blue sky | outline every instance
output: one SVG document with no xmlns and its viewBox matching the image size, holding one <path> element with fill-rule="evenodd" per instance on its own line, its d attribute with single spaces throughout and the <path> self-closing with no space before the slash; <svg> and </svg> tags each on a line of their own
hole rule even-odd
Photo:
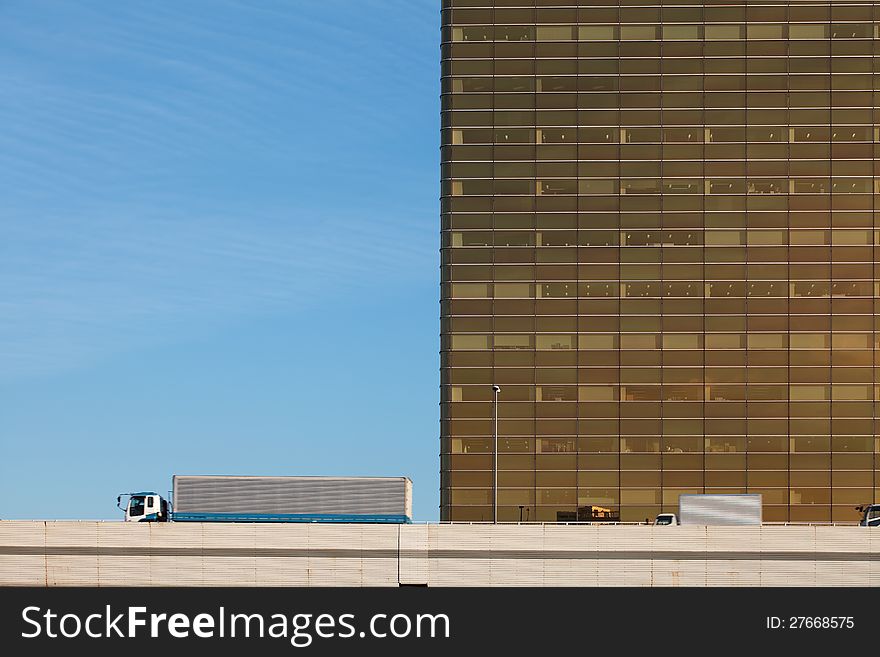
<svg viewBox="0 0 880 657">
<path fill-rule="evenodd" d="M 0 4 L 0 327 L 0 518 L 116 518 L 115 494 L 136 489 L 168 490 L 172 474 L 323 474 L 408 475 L 414 480 L 414 514 L 421 520 L 438 518 L 439 289 L 438 285 L 439 3 L 426 0 L 239 0 L 127 2 L 8 0 Z"/>
</svg>

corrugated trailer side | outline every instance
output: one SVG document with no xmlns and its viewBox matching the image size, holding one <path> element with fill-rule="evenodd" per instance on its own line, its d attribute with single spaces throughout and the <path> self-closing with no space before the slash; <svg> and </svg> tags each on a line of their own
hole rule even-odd
<svg viewBox="0 0 880 657">
<path fill-rule="evenodd" d="M 733 494 L 729 495 L 717 494 L 688 494 L 679 496 L 679 517 L 682 525 L 729 526 L 762 525 L 762 496 L 758 494 Z"/>
<path fill-rule="evenodd" d="M 411 522 L 412 514 L 411 500 L 412 482 L 406 477 L 293 477 L 175 475 L 173 479 L 174 499 L 173 521 L 230 522 L 347 522 L 402 523 Z"/>
</svg>

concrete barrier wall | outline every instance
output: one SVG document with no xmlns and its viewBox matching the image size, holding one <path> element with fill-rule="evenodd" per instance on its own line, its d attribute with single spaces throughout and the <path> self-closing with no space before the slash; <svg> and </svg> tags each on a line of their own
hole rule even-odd
<svg viewBox="0 0 880 657">
<path fill-rule="evenodd" d="M 880 586 L 880 529 L 839 526 L 693 527 L 435 524 L 415 525 L 244 524 L 0 521 L 0 586 L 396 586 L 400 584 L 441 586 Z"/>
</svg>

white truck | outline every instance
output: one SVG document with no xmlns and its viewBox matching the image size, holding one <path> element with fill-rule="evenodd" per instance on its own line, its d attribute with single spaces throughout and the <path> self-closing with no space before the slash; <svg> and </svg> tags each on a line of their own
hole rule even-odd
<svg viewBox="0 0 880 657">
<path fill-rule="evenodd" d="M 245 522 L 278 523 L 307 522 L 368 523 L 410 523 L 412 519 L 412 481 L 407 477 L 317 477 L 297 476 L 275 477 L 253 476 L 202 476 L 174 475 L 172 503 L 155 492 L 122 493 L 117 499 L 117 506 L 125 512 L 125 522 Z"/>
</svg>

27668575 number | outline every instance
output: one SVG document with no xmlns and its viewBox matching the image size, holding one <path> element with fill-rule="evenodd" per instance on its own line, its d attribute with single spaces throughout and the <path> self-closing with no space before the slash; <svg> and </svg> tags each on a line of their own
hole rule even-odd
<svg viewBox="0 0 880 657">
<path fill-rule="evenodd" d="M 794 616 L 789 618 L 789 629 L 850 629 L 854 627 L 854 621 L 853 617 L 824 617 Z"/>
</svg>

